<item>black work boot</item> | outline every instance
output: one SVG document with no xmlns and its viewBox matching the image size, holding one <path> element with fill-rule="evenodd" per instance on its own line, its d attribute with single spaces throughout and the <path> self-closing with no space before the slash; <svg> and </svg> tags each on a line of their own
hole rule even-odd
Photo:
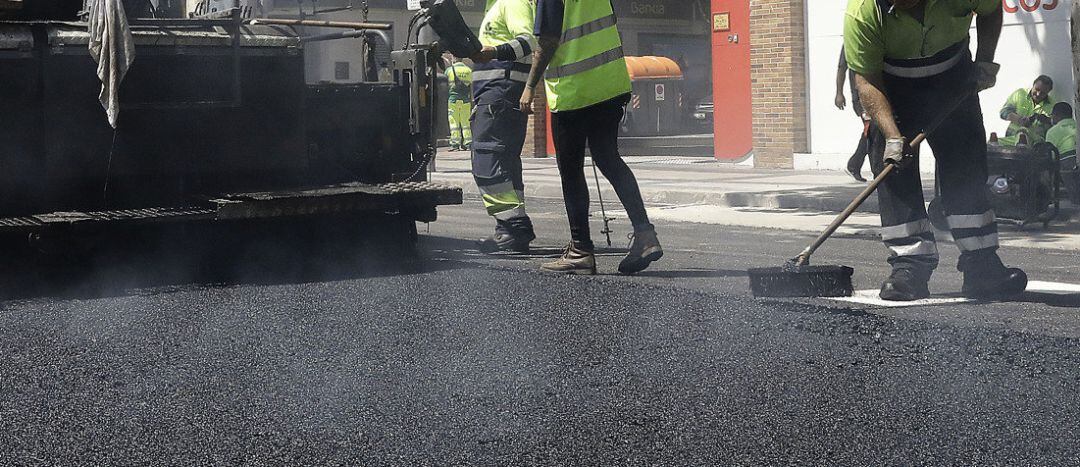
<svg viewBox="0 0 1080 467">
<path fill-rule="evenodd" d="M 660 259 L 663 255 L 663 251 L 653 227 L 646 230 L 636 232 L 631 236 L 632 240 L 628 253 L 620 263 L 618 267 L 619 272 L 623 274 L 634 274 L 647 268 L 651 263 Z"/>
<path fill-rule="evenodd" d="M 994 299 L 1011 298 L 1021 294 L 1026 290 L 1028 279 L 1026 273 L 1018 268 L 1009 268 L 1004 265 L 995 252 L 982 259 L 968 262 L 963 269 L 964 280 L 963 278 L 962 294 L 968 298 L 981 299 Z"/>
<path fill-rule="evenodd" d="M 477 240 L 478 248 L 482 253 L 489 254 L 500 252 L 525 253 L 529 253 L 531 239 L 524 238 L 508 233 L 497 232 L 491 236 Z"/>
<path fill-rule="evenodd" d="M 881 299 L 889 301 L 912 301 L 927 298 L 930 294 L 928 287 L 930 272 L 908 267 L 895 267 L 889 277 L 883 282 L 879 295 Z"/>
<path fill-rule="evenodd" d="M 500 220 L 492 236 L 478 240 L 478 248 L 482 253 L 489 254 L 502 251 L 516 253 L 528 253 L 530 249 L 530 244 L 536 237 L 530 220 L 526 217 L 522 220 L 504 221 Z"/>
<path fill-rule="evenodd" d="M 562 256 L 554 261 L 542 264 L 540 269 L 544 271 L 568 274 L 576 274 L 595 275 L 597 270 L 594 252 L 580 248 L 576 248 L 572 241 L 566 248 Z"/>
</svg>

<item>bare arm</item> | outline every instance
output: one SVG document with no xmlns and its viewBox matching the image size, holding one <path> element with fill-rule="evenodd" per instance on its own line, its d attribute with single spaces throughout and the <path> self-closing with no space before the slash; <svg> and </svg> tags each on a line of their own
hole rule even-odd
<svg viewBox="0 0 1080 467">
<path fill-rule="evenodd" d="M 846 100 L 844 96 L 843 90 L 846 80 L 848 68 L 844 55 L 844 51 L 842 47 L 836 77 L 836 89 L 834 101 L 835 106 L 843 111 L 846 105 Z"/>
<path fill-rule="evenodd" d="M 903 137 L 896 123 L 891 104 L 884 93 L 884 83 L 882 74 L 879 72 L 867 75 L 857 73 L 855 77 L 857 89 L 864 107 L 874 121 L 882 131 L 886 139 L 899 138 Z"/>
<path fill-rule="evenodd" d="M 521 98 L 520 105 L 521 111 L 527 114 L 531 114 L 534 112 L 533 105 L 533 97 L 535 88 L 540 84 L 547 69 L 560 45 L 560 36 L 541 36 L 538 40 L 538 45 L 534 53 L 534 58 L 529 77 L 524 91 Z"/>
<path fill-rule="evenodd" d="M 846 100 L 843 92 L 843 88 L 846 80 L 846 70 L 842 69 L 838 69 L 836 79 L 836 92 L 834 100 L 834 103 L 836 107 L 842 110 L 846 107 Z"/>
</svg>

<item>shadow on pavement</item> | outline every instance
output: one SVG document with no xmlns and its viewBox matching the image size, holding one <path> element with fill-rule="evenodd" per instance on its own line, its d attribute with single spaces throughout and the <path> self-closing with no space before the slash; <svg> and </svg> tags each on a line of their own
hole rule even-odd
<svg viewBox="0 0 1080 467">
<path fill-rule="evenodd" d="M 1055 307 L 1066 308 L 1080 308 L 1080 294 L 1060 294 L 1040 292 L 1029 292 L 1024 293 L 1022 297 L 1015 301 L 1025 303 L 1042 304 Z"/>
<path fill-rule="evenodd" d="M 498 252 L 489 254 L 480 252 L 477 240 L 424 235 L 421 240 L 422 250 L 445 253 L 457 257 L 477 257 L 512 260 L 531 260 L 550 259 L 558 257 L 564 253 L 564 247 L 554 247 L 548 246 L 532 247 L 528 253 Z M 629 251 L 625 248 L 611 247 L 598 247 L 595 252 L 598 256 L 611 257 L 624 255 Z"/>
<path fill-rule="evenodd" d="M 462 262 L 430 260 L 424 246 L 415 244 L 416 235 L 411 221 L 371 217 L 360 219 L 285 221 L 247 221 L 230 225 L 222 224 L 183 225 L 91 232 L 85 231 L 60 233 L 30 247 L 21 239 L 3 239 L 6 250 L 0 257 L 0 301 L 42 298 L 84 299 L 137 295 L 178 288 L 292 284 L 393 276 L 476 267 Z"/>
<path fill-rule="evenodd" d="M 644 277 L 667 278 L 677 279 L 678 278 L 719 278 L 748 277 L 748 273 L 744 270 L 706 269 L 691 268 L 693 269 L 673 270 L 648 270 L 637 273 L 636 275 Z"/>
</svg>

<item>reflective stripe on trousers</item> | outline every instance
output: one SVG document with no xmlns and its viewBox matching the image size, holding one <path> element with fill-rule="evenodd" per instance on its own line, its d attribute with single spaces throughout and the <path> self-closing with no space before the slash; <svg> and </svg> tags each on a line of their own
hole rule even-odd
<svg viewBox="0 0 1080 467">
<path fill-rule="evenodd" d="M 528 117 L 515 108 L 524 88 L 524 83 L 500 80 L 493 81 L 478 98 L 472 117 L 473 140 L 472 151 L 472 165 L 473 175 L 482 196 L 483 203 L 489 215 L 503 221 L 526 217 L 521 155 L 525 140 Z"/>
<path fill-rule="evenodd" d="M 993 253 L 998 247 L 997 229 L 987 196 L 986 138 L 978 95 L 970 95 L 926 138 L 936 157 L 941 202 L 946 213 L 953 239 L 961 253 L 960 264 L 977 264 L 976 258 Z M 924 188 L 917 158 L 912 165 L 890 175 L 879 187 L 878 194 L 883 241 L 892 254 L 889 260 L 892 265 L 932 269 L 937 266 L 938 252 L 925 210 Z M 973 67 L 971 61 L 962 61 L 946 72 L 927 78 L 911 79 L 885 74 L 885 91 L 894 108 L 902 134 L 912 138 L 958 97 L 965 96 Z M 875 174 L 883 170 L 884 137 L 876 127 L 871 137 L 872 149 L 870 160 Z"/>
<path fill-rule="evenodd" d="M 938 252 L 936 244 L 929 220 L 925 218 L 902 224 L 882 227 L 882 239 L 894 256 L 924 256 L 931 255 L 936 256 Z"/>
</svg>

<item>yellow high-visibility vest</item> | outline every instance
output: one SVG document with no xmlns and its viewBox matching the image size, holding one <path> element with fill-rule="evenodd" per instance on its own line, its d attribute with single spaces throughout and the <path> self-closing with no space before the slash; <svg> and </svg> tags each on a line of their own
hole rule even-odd
<svg viewBox="0 0 1080 467">
<path fill-rule="evenodd" d="M 575 110 L 591 106 L 631 92 L 631 83 L 626 64 L 621 40 L 616 24 L 616 18 L 609 1 L 599 0 L 565 0 L 563 28 L 560 46 L 546 72 L 545 81 L 549 108 L 554 112 Z"/>
</svg>

